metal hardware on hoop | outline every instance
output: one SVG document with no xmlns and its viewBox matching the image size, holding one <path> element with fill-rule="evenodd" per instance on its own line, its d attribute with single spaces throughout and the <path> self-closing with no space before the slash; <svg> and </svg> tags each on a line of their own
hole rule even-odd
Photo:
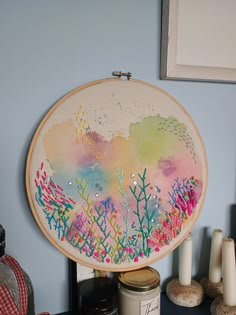
<svg viewBox="0 0 236 315">
<path fill-rule="evenodd" d="M 127 81 L 128 79 L 129 81 L 132 76 L 132 73 L 131 72 L 127 72 L 125 73 L 121 71 L 114 71 L 113 70 L 112 75 L 120 78 L 123 77 L 127 77 Z"/>
</svg>

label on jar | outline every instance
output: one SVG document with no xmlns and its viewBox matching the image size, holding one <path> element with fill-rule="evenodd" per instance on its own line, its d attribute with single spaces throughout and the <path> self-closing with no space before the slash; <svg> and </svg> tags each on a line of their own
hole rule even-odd
<svg viewBox="0 0 236 315">
<path fill-rule="evenodd" d="M 158 296 L 152 299 L 143 301 L 141 303 L 141 314 L 139 315 L 160 315 L 160 295 L 158 295 Z"/>
</svg>

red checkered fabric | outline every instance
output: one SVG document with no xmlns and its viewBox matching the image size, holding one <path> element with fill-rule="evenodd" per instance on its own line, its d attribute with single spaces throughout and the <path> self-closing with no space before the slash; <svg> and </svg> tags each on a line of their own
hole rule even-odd
<svg viewBox="0 0 236 315">
<path fill-rule="evenodd" d="M 0 288 L 0 300 L 1 310 L 0 314 L 3 315 L 16 315 L 20 314 L 20 313 L 15 303 L 14 299 L 13 299 L 9 290 L 7 286 L 6 285 L 2 285 Z"/>
<path fill-rule="evenodd" d="M 8 265 L 13 271 L 16 277 L 17 283 L 19 288 L 20 300 L 20 309 L 19 311 L 12 296 L 7 286 L 5 285 L 0 286 L 0 315 L 27 315 L 28 295 L 27 285 L 26 284 L 23 272 L 20 266 L 16 260 L 12 257 L 8 255 L 4 255 L 0 260 L 0 262 L 1 262 Z M 47 312 L 43 312 L 38 315 L 51 315 Z"/>
<path fill-rule="evenodd" d="M 19 314 L 24 315 L 28 314 L 27 313 L 28 297 L 28 292 L 27 287 L 22 269 L 16 260 L 12 257 L 8 255 L 5 255 L 2 260 L 2 262 L 10 266 L 10 267 L 13 271 L 16 277 L 17 282 L 19 290 L 20 296 L 20 307 Z"/>
</svg>

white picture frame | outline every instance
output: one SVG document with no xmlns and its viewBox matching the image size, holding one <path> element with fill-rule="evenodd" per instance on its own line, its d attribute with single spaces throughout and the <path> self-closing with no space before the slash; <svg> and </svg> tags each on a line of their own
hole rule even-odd
<svg viewBox="0 0 236 315">
<path fill-rule="evenodd" d="M 236 83 L 236 20 L 234 17 L 236 10 L 236 0 L 227 0 L 227 3 L 223 0 L 162 0 L 162 25 L 161 48 L 161 63 L 160 78 L 162 79 L 225 82 Z"/>
</svg>

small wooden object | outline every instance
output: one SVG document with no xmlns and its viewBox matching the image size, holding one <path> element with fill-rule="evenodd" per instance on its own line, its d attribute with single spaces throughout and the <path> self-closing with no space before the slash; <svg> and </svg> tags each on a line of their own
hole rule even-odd
<svg viewBox="0 0 236 315">
<path fill-rule="evenodd" d="M 181 306 L 190 307 L 194 307 L 199 305 L 203 302 L 204 296 L 204 290 L 201 284 L 196 281 L 191 279 L 192 263 L 192 235 L 191 232 L 188 236 L 180 246 L 179 251 L 179 279 L 174 279 L 168 283 L 166 290 L 167 295 L 172 302 L 177 305 Z"/>
<path fill-rule="evenodd" d="M 200 283 L 203 287 L 206 295 L 207 296 L 212 299 L 214 299 L 220 295 L 224 294 L 223 293 L 223 282 L 222 280 L 216 283 L 211 282 L 208 277 L 205 277 L 201 279 Z"/>
<path fill-rule="evenodd" d="M 218 296 L 223 294 L 223 282 L 221 277 L 222 261 L 222 249 L 223 231 L 219 229 L 214 229 L 212 233 L 212 237 L 211 248 L 210 257 L 209 272 L 208 277 L 204 277 L 200 282 L 202 285 L 205 291 L 205 293 L 209 298 L 213 299 L 217 297 Z"/>
<path fill-rule="evenodd" d="M 212 315 L 236 315 L 236 305 L 234 306 L 225 305 L 224 300 L 222 295 L 215 298 L 211 305 L 211 309 L 210 310 Z"/>
<path fill-rule="evenodd" d="M 223 276 L 223 295 L 217 297 L 213 302 L 211 306 L 211 315 L 236 315 L 236 277 L 235 254 L 235 246 L 233 238 L 224 238 L 222 246 L 222 254 Z"/>
<path fill-rule="evenodd" d="M 167 295 L 172 302 L 177 305 L 181 306 L 190 307 L 194 307 L 199 305 L 203 302 L 204 296 L 204 290 L 200 283 L 194 280 L 192 280 L 190 285 L 181 285 L 178 280 L 179 279 L 174 279 L 168 283 L 166 290 Z"/>
</svg>

